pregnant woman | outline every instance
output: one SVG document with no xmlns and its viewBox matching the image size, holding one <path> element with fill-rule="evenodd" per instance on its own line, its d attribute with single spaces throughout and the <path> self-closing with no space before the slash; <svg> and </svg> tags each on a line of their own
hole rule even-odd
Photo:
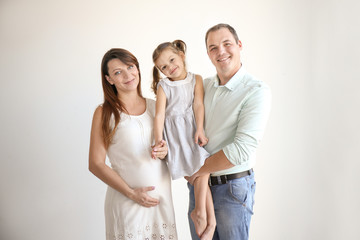
<svg viewBox="0 0 360 240">
<path fill-rule="evenodd" d="M 170 176 L 165 161 L 160 160 L 167 155 L 167 146 L 165 142 L 155 148 L 151 147 L 153 143 L 153 123 L 155 112 L 155 101 L 142 97 L 141 90 L 141 77 L 138 62 L 134 55 L 124 49 L 111 49 L 104 55 L 101 66 L 102 83 L 104 94 L 104 102 L 95 111 L 92 124 L 89 157 L 89 170 L 96 176 L 108 185 L 105 202 L 106 240 L 139 239 L 148 239 L 175 240 L 177 237 L 171 191 Z M 111 168 L 104 162 L 107 155 L 111 164 Z"/>
</svg>

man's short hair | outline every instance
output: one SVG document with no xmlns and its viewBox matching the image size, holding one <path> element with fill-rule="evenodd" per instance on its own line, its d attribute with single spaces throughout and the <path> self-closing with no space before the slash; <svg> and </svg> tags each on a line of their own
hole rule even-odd
<svg viewBox="0 0 360 240">
<path fill-rule="evenodd" d="M 239 40 L 238 36 L 234 28 L 228 24 L 227 24 L 222 23 L 218 24 L 210 28 L 207 32 L 205 38 L 205 43 L 207 48 L 207 41 L 209 33 L 212 32 L 216 31 L 222 28 L 226 28 L 230 31 L 234 38 L 237 43 Z"/>
</svg>

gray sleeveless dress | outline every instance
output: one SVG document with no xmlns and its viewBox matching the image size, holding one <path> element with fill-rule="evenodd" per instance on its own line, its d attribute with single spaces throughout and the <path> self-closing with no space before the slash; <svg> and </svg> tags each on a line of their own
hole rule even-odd
<svg viewBox="0 0 360 240">
<path fill-rule="evenodd" d="M 203 164 L 209 154 L 205 149 L 194 142 L 194 138 L 196 130 L 196 124 L 193 109 L 194 93 L 194 89 L 196 81 L 194 73 L 187 72 L 187 76 L 184 80 L 172 81 L 167 78 L 161 79 L 158 85 L 162 87 L 166 96 L 166 106 L 164 128 L 164 138 L 168 145 L 168 153 L 167 157 L 168 165 L 173 180 L 186 176 L 190 176 L 196 172 Z"/>
</svg>

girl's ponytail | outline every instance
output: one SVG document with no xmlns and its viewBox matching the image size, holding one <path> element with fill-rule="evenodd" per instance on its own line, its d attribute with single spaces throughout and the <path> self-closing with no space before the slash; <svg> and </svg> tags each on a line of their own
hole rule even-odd
<svg viewBox="0 0 360 240">
<path fill-rule="evenodd" d="M 152 85 L 151 87 L 153 91 L 155 94 L 156 96 L 157 94 L 157 86 L 159 82 L 161 77 L 160 74 L 160 73 L 157 67 L 155 65 L 153 68 L 153 80 Z"/>
<path fill-rule="evenodd" d="M 180 40 L 174 40 L 172 43 L 177 50 L 182 51 L 185 55 L 186 51 L 186 45 L 184 41 Z"/>
</svg>

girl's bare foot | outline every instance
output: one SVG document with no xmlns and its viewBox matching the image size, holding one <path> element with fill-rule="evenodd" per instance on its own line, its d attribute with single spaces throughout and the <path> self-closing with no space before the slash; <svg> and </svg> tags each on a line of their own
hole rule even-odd
<svg viewBox="0 0 360 240">
<path fill-rule="evenodd" d="M 209 218 L 207 224 L 208 224 L 206 228 L 201 236 L 200 240 L 212 240 L 213 238 L 214 233 L 216 226 L 216 220 L 214 216 L 210 217 Z"/>
<path fill-rule="evenodd" d="M 206 214 L 202 215 L 200 211 L 195 211 L 195 209 L 191 212 L 190 216 L 194 224 L 196 233 L 200 237 L 204 232 L 207 226 L 207 223 Z"/>
</svg>

